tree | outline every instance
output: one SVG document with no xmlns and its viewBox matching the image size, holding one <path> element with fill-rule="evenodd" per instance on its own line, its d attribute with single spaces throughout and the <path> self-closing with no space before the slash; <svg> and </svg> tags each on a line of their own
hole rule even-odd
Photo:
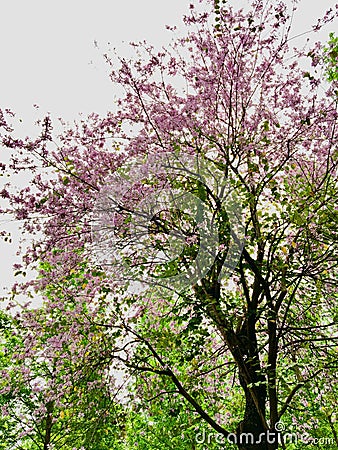
<svg viewBox="0 0 338 450">
<path fill-rule="evenodd" d="M 104 450 L 117 446 L 115 428 L 120 432 L 119 419 L 123 417 L 123 407 L 113 396 L 113 383 L 109 374 L 103 374 L 100 369 L 90 363 L 93 345 L 91 340 L 99 341 L 101 336 L 95 336 L 84 326 L 76 342 L 67 339 L 70 333 L 68 315 L 72 314 L 73 306 L 68 298 L 59 292 L 59 299 L 63 301 L 63 307 L 56 310 L 49 309 L 53 300 L 53 291 L 57 292 L 58 286 L 54 284 L 52 292 L 52 286 L 46 286 L 45 295 L 50 301 L 49 307 L 43 305 L 37 310 L 26 309 L 15 319 L 2 313 L 2 325 L 0 346 L 1 366 L 0 398 L 2 409 L 2 421 L 0 425 L 1 441 L 5 449 L 48 450 L 59 448 L 70 450 L 74 448 Z M 69 283 L 73 283 L 81 277 L 81 272 L 69 276 Z M 81 360 L 86 362 L 86 368 L 82 370 Z M 64 281 L 62 290 L 65 294 L 67 286 Z M 49 270 L 45 263 L 44 270 Z"/>
<path fill-rule="evenodd" d="M 25 286 L 41 291 L 57 279 L 60 287 L 80 267 L 86 267 L 81 296 L 73 295 L 74 310 L 104 336 L 105 347 L 96 346 L 95 360 L 101 368 L 125 369 L 143 376 L 139 396 L 152 389 L 155 398 L 177 395 L 184 400 L 185 410 L 207 423 L 223 440 L 236 443 L 239 449 L 275 449 L 282 442 L 280 422 L 300 421 L 297 404 L 316 401 L 311 391 L 324 376 L 333 380 L 336 369 L 337 269 L 337 151 L 335 79 L 328 87 L 322 77 L 323 50 L 319 44 L 305 50 L 289 48 L 292 13 L 283 2 L 268 4 L 253 0 L 248 11 L 217 5 L 217 26 L 209 25 L 210 12 L 198 14 L 193 9 L 183 22 L 192 31 L 159 53 L 146 44 L 136 44 L 136 60 L 108 57 L 112 81 L 125 89 L 125 96 L 117 101 L 117 110 L 102 118 L 94 114 L 71 127 L 64 124 L 63 134 L 53 138 L 51 117 L 44 118 L 41 135 L 35 140 L 17 140 L 3 118 L 3 144 L 16 151 L 11 169 L 37 171 L 29 187 L 13 195 L 5 188 L 1 195 L 9 198 L 16 217 L 24 220 L 27 232 L 43 231 L 25 257 L 25 266 L 43 260 L 39 279 Z M 62 308 L 64 296 L 58 292 L 48 308 Z M 75 343 L 80 335 L 79 321 L 74 318 L 71 330 Z M 227 424 L 230 405 L 237 420 L 236 430 Z M 318 30 L 335 16 L 331 10 L 314 28 Z M 49 358 L 63 357 L 52 348 Z M 306 60 L 309 70 L 299 63 Z"/>
</svg>

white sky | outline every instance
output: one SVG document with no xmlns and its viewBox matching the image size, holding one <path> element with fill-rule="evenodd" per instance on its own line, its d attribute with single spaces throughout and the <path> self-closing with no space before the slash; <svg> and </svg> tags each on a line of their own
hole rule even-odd
<svg viewBox="0 0 338 450">
<path fill-rule="evenodd" d="M 1 59 L 0 80 L 0 107 L 13 109 L 24 121 L 25 131 L 32 129 L 35 115 L 32 105 L 39 104 L 41 116 L 48 111 L 55 117 L 61 116 L 69 121 L 76 118 L 78 112 L 89 113 L 93 111 L 104 114 L 110 107 L 114 94 L 108 75 L 107 68 L 101 56 L 109 46 L 127 51 L 122 42 L 145 40 L 158 46 L 168 44 L 172 34 L 165 30 L 165 24 L 182 25 L 181 19 L 192 0 L 99 0 L 95 1 L 73 0 L 0 0 L 0 55 Z M 294 33 L 299 33 L 311 28 L 311 24 L 329 8 L 335 5 L 335 0 L 301 0 L 299 8 L 294 24 Z M 4 291 L 4 286 L 12 284 L 11 268 L 17 246 L 17 238 L 12 245 L 0 241 L 0 297 Z M 333 25 L 317 38 L 326 40 L 329 32 L 335 30 Z M 243 0 L 236 0 L 237 5 L 245 4 Z M 99 43 L 99 50 L 94 45 L 94 39 Z"/>
</svg>

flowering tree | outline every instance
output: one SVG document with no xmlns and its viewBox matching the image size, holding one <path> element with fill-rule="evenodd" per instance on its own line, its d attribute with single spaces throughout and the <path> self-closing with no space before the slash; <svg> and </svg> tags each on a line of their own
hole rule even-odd
<svg viewBox="0 0 338 450">
<path fill-rule="evenodd" d="M 147 44 L 134 44 L 137 57 L 132 61 L 107 56 L 112 82 L 124 88 L 126 94 L 117 101 L 116 110 L 102 118 L 94 114 L 71 127 L 64 124 L 64 132 L 54 137 L 50 116 L 41 121 L 42 131 L 38 139 L 17 140 L 4 111 L 0 117 L 3 130 L 2 143 L 13 152 L 11 171 L 31 170 L 33 174 L 31 184 L 15 194 L 9 187 L 1 191 L 18 219 L 23 219 L 26 231 L 39 234 L 24 258 L 25 267 L 39 263 L 39 278 L 24 285 L 26 296 L 38 291 L 46 296 L 46 312 L 64 311 L 65 320 L 59 322 L 58 339 L 49 341 L 48 360 L 69 358 L 59 350 L 67 327 L 67 339 L 78 343 L 83 330 L 99 342 L 93 346 L 92 362 L 103 370 L 122 369 L 137 376 L 136 398 L 171 399 L 174 418 L 180 398 L 192 417 L 184 423 L 202 430 L 201 420 L 213 429 L 215 439 L 236 443 L 240 449 L 275 449 L 283 441 L 281 420 L 295 423 L 300 431 L 305 425 L 297 411 L 297 405 L 330 398 L 323 385 L 315 398 L 310 391 L 325 377 L 335 390 L 337 295 L 337 132 L 336 79 L 328 86 L 322 73 L 323 50 L 319 44 L 307 49 L 291 49 L 290 28 L 295 7 L 289 13 L 285 3 L 253 0 L 247 12 L 217 3 L 216 27 L 210 21 L 212 13 L 197 14 L 193 9 L 183 20 L 190 32 L 159 53 Z M 330 11 L 313 27 L 315 32 L 334 18 L 334 12 Z M 33 321 L 26 315 L 25 326 L 33 328 Z M 328 422 L 335 437 L 337 433 L 332 422 Z"/>
<path fill-rule="evenodd" d="M 60 448 L 69 449 L 74 448 L 104 450 L 114 447 L 113 437 L 119 433 L 114 433 L 114 423 L 122 411 L 120 407 L 115 408 L 116 402 L 108 389 L 108 383 L 102 383 L 102 374 L 90 364 L 82 371 L 78 370 L 79 357 L 74 364 L 72 357 L 72 345 L 62 340 L 55 330 L 58 326 L 58 320 L 54 320 L 53 325 L 48 324 L 46 310 L 43 311 L 43 318 L 40 309 L 37 313 L 30 312 L 30 326 L 35 322 L 34 336 L 32 336 L 33 329 L 25 327 L 22 323 L 2 315 L 2 323 L 0 350 L 2 359 L 1 364 L 0 402 L 2 419 L 0 425 L 1 448 L 7 449 L 16 448 L 31 450 L 40 449 L 48 450 Z M 89 355 L 88 338 L 82 336 L 82 349 L 78 348 L 77 358 L 85 347 Z M 48 357 L 49 348 L 53 348 L 53 358 Z M 55 358 L 59 347 L 59 358 Z"/>
</svg>

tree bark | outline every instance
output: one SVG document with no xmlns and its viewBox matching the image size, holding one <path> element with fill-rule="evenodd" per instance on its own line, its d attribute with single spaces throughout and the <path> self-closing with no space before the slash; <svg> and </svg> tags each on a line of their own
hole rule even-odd
<svg viewBox="0 0 338 450">
<path fill-rule="evenodd" d="M 271 431 L 267 430 L 253 400 L 252 395 L 247 386 L 244 380 L 240 377 L 241 384 L 245 394 L 245 402 L 246 400 L 244 417 L 237 427 L 237 445 L 240 450 L 274 450 L 278 448 L 278 436 Z M 261 410 L 265 414 L 266 389 L 265 386 L 258 386 L 256 392 Z"/>
<path fill-rule="evenodd" d="M 53 407 L 54 407 L 53 402 L 48 402 L 46 406 L 47 410 L 47 414 L 45 422 L 45 430 L 44 445 L 43 449 L 45 450 L 49 450 L 49 446 L 51 442 L 51 431 L 53 423 L 52 421 L 53 415 L 52 417 Z"/>
</svg>

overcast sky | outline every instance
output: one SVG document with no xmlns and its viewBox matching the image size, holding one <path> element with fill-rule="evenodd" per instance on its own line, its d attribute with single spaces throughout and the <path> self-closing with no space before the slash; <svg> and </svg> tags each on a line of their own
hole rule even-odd
<svg viewBox="0 0 338 450">
<path fill-rule="evenodd" d="M 68 120 L 76 118 L 78 112 L 89 113 L 93 111 L 103 113 L 110 108 L 114 94 L 102 56 L 108 47 L 115 47 L 125 53 L 126 47 L 123 42 L 146 40 L 158 46 L 167 45 L 172 35 L 164 29 L 166 24 L 181 25 L 181 18 L 187 11 L 192 0 L 99 0 L 95 1 L 65 0 L 52 1 L 46 0 L 0 0 L 1 11 L 0 24 L 0 51 L 1 59 L 0 82 L 0 107 L 14 109 L 24 121 L 25 129 L 29 132 L 35 119 L 32 104 L 38 104 L 42 114 L 48 111 L 54 116 L 61 116 Z M 301 0 L 299 10 L 294 21 L 294 33 L 300 33 L 307 30 L 326 9 L 335 5 L 334 0 Z M 11 246 L 0 241 L 1 262 L 0 267 L 0 297 L 4 286 L 12 283 L 11 267 L 18 240 Z M 320 35 L 320 39 L 326 39 L 330 31 L 335 31 L 333 26 Z M 236 0 L 237 6 L 245 2 Z M 94 44 L 94 40 L 98 45 L 98 49 Z"/>
<path fill-rule="evenodd" d="M 121 48 L 122 41 L 140 40 L 145 39 L 160 46 L 167 43 L 172 35 L 165 30 L 164 24 L 181 24 L 182 15 L 187 11 L 191 0 L 100 0 L 96 1 L 70 0 L 51 1 L 47 0 L 0 0 L 1 9 L 0 28 L 1 71 L 0 100 L 1 106 L 9 106 L 22 114 L 30 116 L 34 102 L 40 106 L 42 111 L 48 111 L 72 119 L 79 111 L 88 112 L 94 111 L 103 112 L 109 108 L 113 97 L 113 91 L 107 75 L 107 69 L 101 56 L 108 46 Z M 300 9 L 295 21 L 295 30 L 304 31 L 330 6 L 334 5 L 334 0 L 301 0 Z M 94 45 L 94 40 L 98 42 L 99 50 Z M 237 5 L 247 2 L 236 0 Z"/>
</svg>

